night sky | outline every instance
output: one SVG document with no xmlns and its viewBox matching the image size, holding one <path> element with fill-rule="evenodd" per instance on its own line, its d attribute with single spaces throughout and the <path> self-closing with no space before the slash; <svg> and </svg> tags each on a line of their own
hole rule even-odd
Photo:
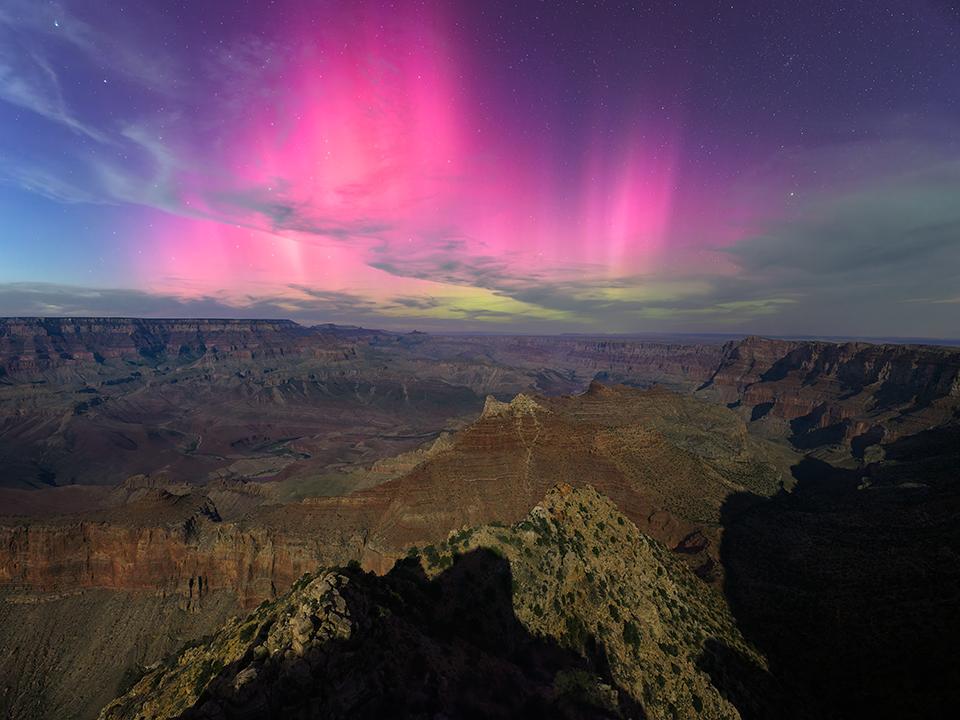
<svg viewBox="0 0 960 720">
<path fill-rule="evenodd" d="M 288 317 L 305 323 L 334 322 L 401 330 L 554 333 L 714 333 L 815 336 L 959 338 L 960 334 L 960 3 L 943 0 L 680 0 L 673 2 L 467 1 L 147 0 L 0 0 L 0 316 Z"/>
</svg>

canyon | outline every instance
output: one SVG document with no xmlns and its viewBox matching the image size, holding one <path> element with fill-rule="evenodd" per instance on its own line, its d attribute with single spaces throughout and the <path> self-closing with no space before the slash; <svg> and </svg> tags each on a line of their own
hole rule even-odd
<svg viewBox="0 0 960 720">
<path fill-rule="evenodd" d="M 520 524 L 558 482 L 596 489 L 645 537 L 671 551 L 706 593 L 723 592 L 746 639 L 765 653 L 777 682 L 823 683 L 838 714 L 853 717 L 854 695 L 878 711 L 913 712 L 894 689 L 947 681 L 942 659 L 955 652 L 920 620 L 925 614 L 952 628 L 957 604 L 956 476 L 960 401 L 960 350 L 940 347 L 763 339 L 678 341 L 595 338 L 438 337 L 331 326 L 305 328 L 287 321 L 89 319 L 5 319 L 0 327 L 0 631 L 12 649 L 2 664 L 1 712 L 10 717 L 92 717 L 145 669 L 190 640 L 289 592 L 306 572 L 350 563 L 385 576 L 415 548 L 436 547 L 453 532 L 491 523 Z M 840 666 L 804 638 L 794 615 L 823 638 L 839 627 Z M 116 649 L 111 660 L 92 668 L 81 648 L 107 642 Z M 97 628 L 98 641 L 64 626 L 68 616 Z M 897 673 L 857 663 L 865 647 Z M 122 622 L 103 628 L 96 608 L 110 605 Z M 918 706 L 936 712 L 945 693 L 935 693 Z"/>
</svg>

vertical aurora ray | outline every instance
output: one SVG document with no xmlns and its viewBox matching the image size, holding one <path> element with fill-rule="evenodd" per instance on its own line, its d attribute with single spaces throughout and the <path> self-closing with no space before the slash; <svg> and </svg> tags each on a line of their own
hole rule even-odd
<svg viewBox="0 0 960 720">
<path fill-rule="evenodd" d="M 944 4 L 881 0 L 873 4 L 723 3 L 705 12 L 702 3 L 566 3 L 442 0 L 247 0 L 236 3 L 5 0 L 0 34 L 0 313 L 234 313 L 413 327 L 576 331 L 703 330 L 728 321 L 752 332 L 863 332 L 864 317 L 873 318 L 877 334 L 950 333 L 954 324 L 959 130 L 960 23 Z"/>
<path fill-rule="evenodd" d="M 233 297 L 239 303 L 259 293 L 288 293 L 293 285 L 325 291 L 361 292 L 375 301 L 425 291 L 423 282 L 472 288 L 471 302 L 491 302 L 490 293 L 511 295 L 528 280 L 545 283 L 556 277 L 597 282 L 650 272 L 668 247 L 680 132 L 662 122 L 629 122 L 626 130 L 610 135 L 608 119 L 598 110 L 576 141 L 556 132 L 531 133 L 524 125 L 560 125 L 544 108 L 540 116 L 512 117 L 474 57 L 456 44 L 455 20 L 435 5 L 391 13 L 372 2 L 341 7 L 331 16 L 305 4 L 289 17 L 259 60 L 266 67 L 267 86 L 245 89 L 226 123 L 215 102 L 208 107 L 218 132 L 199 161 L 175 177 L 181 216 L 153 217 L 139 277 L 149 289 Z"/>
<path fill-rule="evenodd" d="M 384 241 L 446 233 L 455 225 L 461 190 L 468 183 L 466 164 L 475 152 L 462 141 L 452 61 L 427 21 L 414 17 L 390 17 L 358 8 L 335 15 L 327 25 L 304 7 L 299 18 L 291 22 L 282 46 L 288 48 L 276 77 L 277 86 L 254 96 L 229 125 L 220 124 L 225 135 L 205 160 L 210 172 L 203 178 L 184 171 L 175 180 L 182 209 L 199 217 L 173 217 L 152 223 L 153 260 L 141 267 L 141 276 L 154 285 L 162 278 L 190 275 L 200 286 L 223 287 L 271 278 L 278 283 L 306 283 L 355 285 L 364 263 L 357 255 Z"/>
</svg>

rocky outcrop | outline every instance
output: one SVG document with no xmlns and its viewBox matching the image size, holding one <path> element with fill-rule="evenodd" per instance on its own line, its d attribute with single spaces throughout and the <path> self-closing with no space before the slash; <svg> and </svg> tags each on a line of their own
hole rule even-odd
<svg viewBox="0 0 960 720">
<path fill-rule="evenodd" d="M 724 604 L 664 548 L 644 535 L 607 500 L 590 488 L 557 487 L 518 524 L 463 529 L 436 547 L 415 548 L 385 576 L 366 575 L 355 570 L 322 571 L 302 577 L 290 595 L 222 628 L 212 638 L 157 665 L 133 690 L 104 709 L 100 719 L 323 717 L 562 717 L 741 718 L 741 710 L 754 717 L 812 717 L 807 700 L 782 693 L 767 673 L 764 659 L 746 645 Z"/>
<path fill-rule="evenodd" d="M 444 433 L 431 442 L 426 443 L 422 446 L 410 452 L 401 454 L 390 458 L 385 458 L 374 463 L 371 468 L 372 473 L 384 476 L 384 480 L 409 472 L 425 461 L 433 457 L 443 450 L 447 449 L 452 446 L 455 440 L 452 433 Z"/>
<path fill-rule="evenodd" d="M 91 587 L 134 589 L 196 601 L 216 591 L 230 590 L 244 607 L 276 595 L 277 587 L 286 590 L 304 571 L 329 558 L 340 559 L 345 547 L 326 552 L 324 547 L 310 541 L 306 530 L 289 536 L 262 528 L 249 528 L 222 522 L 212 501 L 206 496 L 191 494 L 175 495 L 163 490 L 150 490 L 133 502 L 114 509 L 48 519 L 8 518 L 0 524 L 0 580 L 5 586 L 31 592 L 52 592 Z"/>
<path fill-rule="evenodd" d="M 643 531 L 682 553 L 705 577 L 719 577 L 717 524 L 725 495 L 744 489 L 770 496 L 781 486 L 779 473 L 749 450 L 743 423 L 731 411 L 659 389 L 644 391 L 596 384 L 583 396 L 554 398 L 523 394 L 506 404 L 490 399 L 481 419 L 414 459 L 420 463 L 399 478 L 340 497 L 314 497 L 288 505 L 256 504 L 270 499 L 255 485 L 246 491 L 222 482 L 197 493 L 188 486 L 135 477 L 113 494 L 118 508 L 56 518 L 9 518 L 0 524 L 0 582 L 41 592 L 74 587 L 125 587 L 193 596 L 229 588 L 247 608 L 284 591 L 306 570 L 317 565 L 359 561 L 367 568 L 385 572 L 409 545 L 437 542 L 452 528 L 500 519 L 511 522 L 523 517 L 559 479 L 578 487 L 590 483 L 614 499 Z M 217 511 L 216 499 L 239 503 L 249 496 L 250 510 L 230 522 Z"/>
<path fill-rule="evenodd" d="M 583 396 L 552 398 L 523 393 L 507 404 L 489 398 L 481 418 L 456 435 L 452 445 L 431 456 L 404 476 L 342 498 L 311 498 L 297 505 L 259 511 L 257 523 L 285 532 L 291 527 L 347 527 L 336 537 L 322 529 L 317 535 L 326 547 L 342 546 L 344 537 L 363 538 L 361 562 L 370 569 L 388 569 L 403 546 L 433 542 L 452 528 L 500 519 L 511 522 L 524 516 L 558 479 L 579 486 L 590 483 L 612 498 L 643 531 L 677 549 L 706 577 L 718 571 L 716 529 L 723 499 L 730 492 L 747 489 L 765 497 L 778 491 L 782 477 L 768 462 L 749 451 L 743 422 L 727 409 L 683 397 L 662 389 L 642 391 L 624 387 L 606 388 L 596 383 Z"/>
<path fill-rule="evenodd" d="M 899 478 L 905 435 L 923 437 L 957 417 L 957 351 L 943 348 L 788 342 L 751 338 L 716 349 L 718 363 L 707 371 L 710 348 L 655 360 L 696 381 L 695 400 L 657 388 L 644 390 L 595 384 L 578 396 L 506 395 L 502 387 L 584 388 L 598 374 L 650 386 L 654 375 L 639 375 L 629 347 L 576 340 L 510 340 L 513 353 L 532 352 L 525 366 L 512 365 L 504 345 L 386 334 L 326 332 L 254 351 L 263 362 L 244 359 L 245 349 L 205 351 L 203 355 L 128 355 L 96 361 L 60 358 L 54 370 L 0 377 L 0 454 L 4 459 L 2 483 L 15 474 L 41 484 L 109 477 L 112 484 L 148 468 L 162 473 L 103 493 L 70 486 L 49 489 L 57 497 L 47 505 L 17 499 L 18 507 L 62 512 L 68 503 L 88 503 L 98 511 L 56 518 L 3 518 L 0 522 L 0 576 L 4 590 L 17 593 L 15 623 L 27 622 L 24 608 L 65 604 L 107 588 L 164 602 L 198 616 L 216 596 L 236 612 L 281 595 L 308 569 L 352 562 L 386 574 L 413 544 L 441 555 L 449 530 L 495 521 L 520 522 L 557 481 L 600 488 L 644 534 L 662 543 L 706 578 L 723 579 L 722 538 L 738 536 L 721 527 L 747 503 L 774 496 L 789 505 L 793 478 L 773 468 L 755 433 L 779 434 L 787 466 L 800 462 L 796 449 L 822 458 L 827 450 L 858 468 L 837 476 L 824 463 L 800 464 L 797 477 L 834 494 L 862 486 L 883 506 L 889 489 L 870 486 L 888 472 Z M 239 478 L 295 478 L 331 468 L 371 468 L 391 481 L 340 497 L 315 497 L 280 507 L 266 484 L 241 483 Z M 937 451 L 954 437 L 914 451 L 931 459 L 902 471 L 905 492 L 923 494 L 926 474 L 957 466 Z M 36 718 L 67 702 L 43 678 L 42 662 L 36 658 L 35 693 Z M 132 657 L 153 657 L 130 645 L 147 641 L 126 636 L 106 663 L 120 675 Z M 68 658 L 78 647 L 68 632 L 39 646 L 51 657 Z M 779 607 L 793 596 L 789 563 L 764 606 Z M 455 435 L 442 435 L 452 414 L 481 413 L 478 420 Z M 749 591 L 766 583 L 761 570 L 740 570 Z M 836 545 L 849 547 L 846 516 L 837 519 Z M 713 645 L 713 662 L 733 662 L 741 655 Z M 916 510 L 917 517 L 956 502 L 952 495 Z M 821 639 L 841 620 L 820 612 Z M 796 551 L 821 556 L 820 544 L 799 542 Z M 862 601 L 851 593 L 839 606 L 856 612 Z M 561 362 L 573 346 L 596 353 Z M 485 405 L 465 384 L 494 393 Z M 953 557 L 931 540 L 929 557 Z M 443 437 L 429 448 L 414 450 L 422 438 Z M 376 462 L 400 450 L 413 450 L 394 462 Z M 779 539 L 784 523 L 771 523 L 768 536 Z M 600 366 L 603 352 L 623 359 Z M 819 603 L 816 589 L 801 604 Z M 921 552 L 916 567 L 927 568 L 928 558 Z M 217 479 L 200 487 L 187 479 Z M 811 500 L 818 513 L 829 501 Z M 852 577 L 846 565 L 835 577 Z M 875 561 L 886 568 L 889 552 Z"/>
<path fill-rule="evenodd" d="M 151 589 L 162 593 L 181 591 L 188 597 L 201 596 L 210 589 L 211 564 L 195 551 L 207 525 L 219 521 L 215 507 L 206 497 L 194 495 L 173 495 L 162 490 L 150 490 L 138 501 L 112 511 L 103 511 L 50 519 L 42 522 L 23 519 L 5 522 L 0 529 L 0 582 L 27 590 L 51 591 L 80 587 L 117 587 Z"/>
<path fill-rule="evenodd" d="M 866 447 L 875 447 L 950 420 L 960 406 L 960 349 L 920 345 L 876 345 L 863 342 L 837 343 L 751 337 L 721 344 L 570 338 L 459 338 L 464 347 L 461 356 L 518 368 L 550 368 L 557 378 L 548 383 L 551 395 L 570 391 L 569 384 L 587 386 L 590 380 L 648 388 L 658 383 L 675 391 L 735 407 L 746 421 L 762 421 L 752 427 L 758 433 L 793 439 L 798 448 L 805 451 L 819 447 L 830 447 L 836 461 L 862 459 Z M 490 393 L 489 385 L 474 391 Z"/>
<path fill-rule="evenodd" d="M 928 346 L 781 341 L 753 337 L 723 346 L 723 360 L 694 395 L 742 408 L 751 421 L 770 417 L 789 421 L 793 443 L 802 450 L 831 445 L 850 450 L 862 457 L 866 447 L 890 443 L 901 437 L 949 422 L 960 407 L 960 349 Z"/>
</svg>

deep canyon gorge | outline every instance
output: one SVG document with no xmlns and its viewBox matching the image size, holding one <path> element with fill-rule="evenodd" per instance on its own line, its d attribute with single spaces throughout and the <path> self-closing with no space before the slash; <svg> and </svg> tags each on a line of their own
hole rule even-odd
<svg viewBox="0 0 960 720">
<path fill-rule="evenodd" d="M 395 683 L 417 684 L 398 656 L 354 671 L 367 677 L 384 667 L 396 680 L 353 687 L 310 651 L 341 641 L 347 654 L 407 638 L 425 678 L 442 676 L 435 637 L 450 639 L 450 613 L 465 612 L 527 660 L 493 651 L 478 631 L 465 640 L 501 679 L 519 672 L 533 690 L 490 712 L 508 717 L 521 706 L 570 717 L 789 717 L 906 717 L 937 714 L 956 703 L 960 657 L 955 647 L 960 587 L 958 459 L 960 452 L 960 350 L 945 347 L 764 339 L 434 336 L 270 320 L 0 319 L 0 632 L 9 651 L 0 662 L 0 714 L 20 718 L 89 718 L 130 689 L 141 701 L 109 717 L 136 717 L 150 686 L 170 690 L 152 716 L 206 716 L 267 717 L 294 696 L 292 716 L 310 717 L 310 681 L 288 696 L 277 686 L 304 657 L 338 717 L 366 717 Z M 471 700 L 436 687 L 430 699 L 410 700 L 408 716 L 428 717 Z M 485 564 L 512 572 L 517 587 L 474 585 Z M 243 672 L 261 679 L 240 683 L 257 703 L 223 695 Z M 186 647 L 202 636 L 216 637 L 223 657 Z M 601 690 L 563 684 L 579 672 L 601 678 Z M 193 673 L 182 687 L 159 671 Z M 462 649 L 461 682 L 476 684 Z M 547 608 L 537 594 L 564 599 Z"/>
</svg>

